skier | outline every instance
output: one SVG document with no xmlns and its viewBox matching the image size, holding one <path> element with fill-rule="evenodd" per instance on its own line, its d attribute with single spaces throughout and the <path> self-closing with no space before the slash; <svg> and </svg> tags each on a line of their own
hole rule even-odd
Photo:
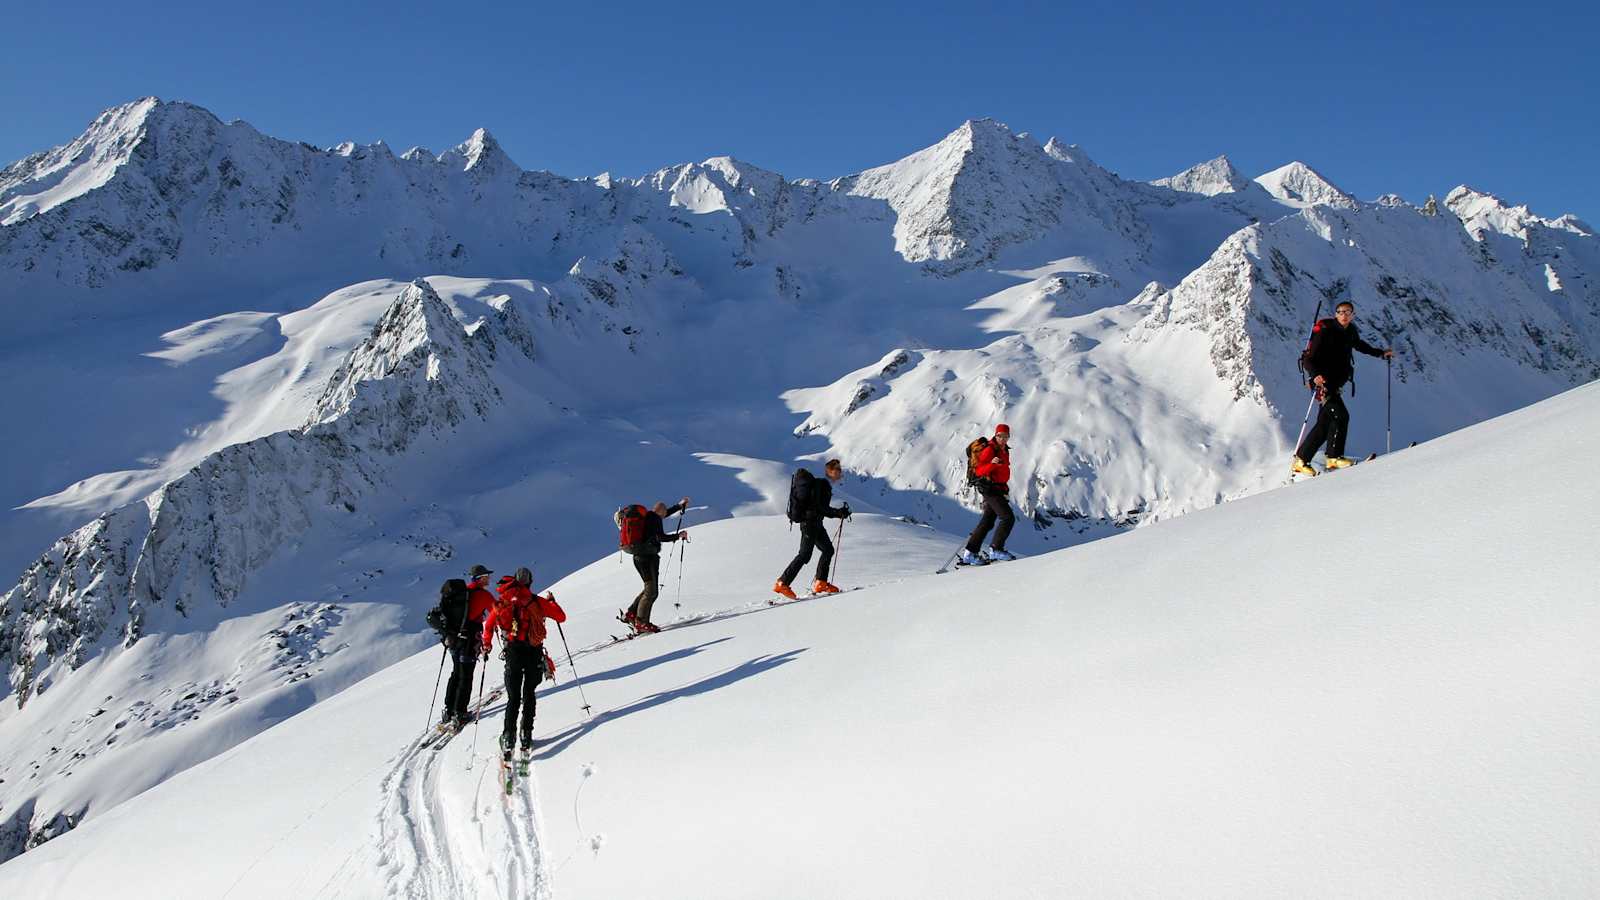
<svg viewBox="0 0 1600 900">
<path fill-rule="evenodd" d="M 1342 301 L 1336 306 L 1335 317 L 1320 320 L 1315 324 L 1310 342 L 1301 358 L 1302 366 L 1310 379 L 1308 386 L 1315 391 L 1321 408 L 1314 426 L 1306 433 L 1291 462 L 1291 473 L 1314 476 L 1319 472 L 1308 463 L 1326 440 L 1326 469 L 1331 470 L 1353 465 L 1353 461 L 1343 456 L 1350 415 L 1340 395 L 1341 388 L 1354 376 L 1353 349 L 1370 356 L 1393 359 L 1393 348 L 1379 349 L 1362 340 L 1354 323 L 1355 309 L 1351 301 Z"/>
<path fill-rule="evenodd" d="M 495 598 L 486 590 L 491 570 L 480 564 L 469 569 L 467 584 L 468 595 L 460 622 L 455 624 L 445 639 L 452 663 L 451 674 L 446 686 L 445 705 L 439 728 L 459 730 L 468 722 L 474 672 L 479 655 L 480 634 L 484 620 L 493 609 Z"/>
<path fill-rule="evenodd" d="M 983 513 L 959 557 L 959 564 L 967 566 L 980 566 L 992 561 L 1010 561 L 1017 557 L 1004 548 L 1016 520 L 1009 501 L 1010 459 L 1008 445 L 1010 430 L 1007 424 L 997 424 L 993 438 L 987 441 L 977 440 L 968 448 L 971 483 L 977 488 L 983 504 Z M 991 528 L 995 528 L 990 550 L 980 555 L 981 544 Z"/>
<path fill-rule="evenodd" d="M 825 479 L 816 479 L 804 468 L 798 469 L 791 483 L 788 518 L 801 526 L 801 541 L 799 551 L 774 585 L 773 592 L 789 599 L 797 599 L 790 585 L 803 566 L 810 560 L 814 547 L 821 550 L 812 589 L 813 594 L 837 593 L 841 589 L 827 581 L 829 569 L 835 550 L 823 523 L 824 518 L 850 519 L 851 511 L 848 503 L 836 508 L 831 506 L 832 484 L 843 478 L 841 461 L 834 459 L 825 464 Z"/>
<path fill-rule="evenodd" d="M 632 554 L 635 567 L 643 582 L 643 588 L 628 608 L 619 614 L 619 620 L 631 627 L 635 634 L 656 633 L 661 629 L 650 621 L 652 609 L 659 592 L 660 554 L 662 542 L 688 541 L 688 529 L 669 534 L 664 531 L 664 520 L 688 508 L 691 498 L 685 497 L 671 507 L 660 501 L 643 514 L 642 527 L 638 541 L 623 548 Z"/>
<path fill-rule="evenodd" d="M 546 631 L 544 621 L 547 617 L 563 623 L 567 617 L 550 592 L 536 596 L 531 593 L 532 573 L 527 567 L 517 568 L 515 575 L 502 577 L 498 584 L 498 599 L 494 609 L 484 623 L 482 638 L 482 657 L 487 659 L 492 648 L 493 634 L 497 628 L 504 637 L 505 683 L 506 708 L 500 744 L 503 759 L 509 762 L 515 737 L 520 723 L 520 746 L 525 753 L 531 750 L 536 686 L 553 667 L 543 648 Z"/>
</svg>

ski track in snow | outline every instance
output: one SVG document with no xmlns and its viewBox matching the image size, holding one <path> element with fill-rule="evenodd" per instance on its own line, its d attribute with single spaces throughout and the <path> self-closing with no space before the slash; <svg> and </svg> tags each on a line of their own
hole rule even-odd
<svg viewBox="0 0 1600 900">
<path fill-rule="evenodd" d="M 498 764 L 492 752 L 479 754 L 475 745 L 465 753 L 450 750 L 471 736 L 458 735 L 445 741 L 430 733 L 414 740 L 397 758 L 383 780 L 376 833 L 379 866 L 386 882 L 385 896 L 413 900 L 473 897 L 549 897 L 549 877 L 542 850 L 532 770 L 509 797 L 499 794 L 498 778 L 490 795 L 484 795 L 483 783 Z M 499 699 L 499 690 L 487 698 L 485 706 Z M 463 757 L 470 757 L 471 769 L 463 764 Z"/>
</svg>

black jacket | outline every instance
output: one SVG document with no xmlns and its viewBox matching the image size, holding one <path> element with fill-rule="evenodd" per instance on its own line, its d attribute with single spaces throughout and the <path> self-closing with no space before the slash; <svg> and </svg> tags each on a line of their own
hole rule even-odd
<svg viewBox="0 0 1600 900">
<path fill-rule="evenodd" d="M 842 518 L 846 515 L 844 507 L 835 508 L 831 507 L 831 502 L 833 490 L 831 482 L 825 477 L 817 477 L 812 480 L 809 493 L 810 507 L 806 516 L 806 522 L 819 522 L 824 518 Z"/>
<path fill-rule="evenodd" d="M 656 514 L 652 508 L 645 514 L 644 529 L 644 537 L 641 548 L 641 552 L 646 555 L 659 555 L 662 542 L 672 542 L 679 539 L 681 533 L 673 533 L 669 534 L 665 532 L 663 517 Z M 666 513 L 666 518 L 681 512 L 685 507 L 680 503 L 669 507 Z"/>
<path fill-rule="evenodd" d="M 1309 345 L 1303 357 L 1304 368 L 1308 382 L 1321 374 L 1330 393 L 1336 391 L 1353 377 L 1353 351 L 1357 350 L 1370 356 L 1381 357 L 1384 351 L 1362 340 L 1354 323 L 1342 328 L 1335 318 L 1319 320 L 1314 327 Z"/>
</svg>

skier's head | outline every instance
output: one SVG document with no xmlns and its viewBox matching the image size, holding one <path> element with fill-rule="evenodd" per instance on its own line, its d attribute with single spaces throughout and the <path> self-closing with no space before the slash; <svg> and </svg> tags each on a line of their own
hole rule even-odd
<svg viewBox="0 0 1600 900">
<path fill-rule="evenodd" d="M 1355 309 L 1353 303 L 1348 301 L 1341 301 L 1335 308 L 1335 317 L 1341 326 L 1349 326 L 1353 320 L 1355 313 Z"/>
<path fill-rule="evenodd" d="M 1010 429 L 1007 424 L 1001 423 L 996 426 L 994 440 L 1004 445 L 1009 441 Z"/>
<path fill-rule="evenodd" d="M 519 567 L 515 573 L 515 581 L 519 584 L 525 587 L 531 586 L 532 580 L 532 574 L 530 569 L 526 567 Z"/>
<path fill-rule="evenodd" d="M 669 506 L 663 502 L 659 501 L 654 504 L 652 509 L 655 514 L 660 517 L 665 517 L 668 513 Z"/>
<path fill-rule="evenodd" d="M 825 465 L 824 471 L 827 478 L 832 481 L 836 482 L 841 480 L 843 476 L 841 460 L 837 459 L 831 459 Z"/>
<path fill-rule="evenodd" d="M 468 573 L 468 582 L 475 583 L 480 587 L 486 584 L 492 571 L 483 565 L 479 564 L 473 566 Z"/>
</svg>

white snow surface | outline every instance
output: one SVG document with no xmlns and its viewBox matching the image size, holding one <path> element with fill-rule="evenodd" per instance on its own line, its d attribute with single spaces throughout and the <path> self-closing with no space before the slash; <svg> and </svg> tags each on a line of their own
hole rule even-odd
<svg viewBox="0 0 1600 900">
<path fill-rule="evenodd" d="M 394 155 L 383 143 L 322 149 L 275 139 L 191 105 L 146 99 L 106 112 L 72 145 L 22 160 L 0 174 L 0 307 L 7 378 L 0 414 L 32 438 L 0 443 L 0 563 L 21 574 L 0 596 L 0 657 L 10 690 L 0 715 L 0 860 L 97 818 L 166 779 L 330 698 L 428 644 L 423 618 L 440 582 L 476 562 L 566 577 L 614 546 L 617 504 L 692 495 L 708 519 L 781 513 L 792 467 L 840 456 L 850 474 L 838 493 L 858 511 L 906 516 L 948 535 L 966 531 L 974 514 L 959 471 L 962 445 L 1004 420 L 1016 430 L 1017 549 L 1033 554 L 1154 523 L 1277 486 L 1307 398 L 1293 369 L 1314 309 L 1349 295 L 1368 340 L 1394 343 L 1394 445 L 1427 440 L 1600 377 L 1600 242 L 1576 217 L 1544 218 L 1468 187 L 1452 192 L 1436 217 L 1392 197 L 1367 205 L 1317 187 L 1316 173 L 1280 170 L 1281 199 L 1214 159 L 1169 186 L 1127 182 L 1059 138 L 1040 143 L 982 118 L 896 163 L 826 182 L 789 179 L 728 155 L 640 176 L 575 179 L 521 170 L 483 129 L 452 150 Z M 1359 454 L 1384 445 L 1385 367 L 1361 356 L 1350 447 Z M 785 552 L 763 544 L 758 567 L 727 589 L 766 588 Z"/>
<path fill-rule="evenodd" d="M 934 531 L 862 515 L 846 527 L 839 582 L 862 590 L 770 608 L 747 588 L 786 557 L 793 538 L 776 518 L 739 518 L 693 527 L 680 610 L 671 583 L 657 609 L 691 620 L 658 636 L 610 646 L 606 613 L 631 595 L 637 579 L 610 556 L 555 584 L 584 683 L 579 693 L 560 647 L 559 681 L 540 690 L 534 774 L 507 800 L 498 793 L 490 743 L 501 704 L 490 702 L 479 740 L 468 730 L 437 750 L 418 745 L 439 656 L 424 651 L 0 867 L 6 896 L 292 897 L 1333 896 L 1588 896 L 1598 892 L 1600 675 L 1592 648 L 1600 623 L 1600 564 L 1590 546 L 1600 518 L 1593 490 L 1575 490 L 1566 461 L 1600 452 L 1600 385 L 1592 385 L 1358 468 L 1093 543 L 985 569 L 921 576 L 951 543 Z"/>
</svg>

